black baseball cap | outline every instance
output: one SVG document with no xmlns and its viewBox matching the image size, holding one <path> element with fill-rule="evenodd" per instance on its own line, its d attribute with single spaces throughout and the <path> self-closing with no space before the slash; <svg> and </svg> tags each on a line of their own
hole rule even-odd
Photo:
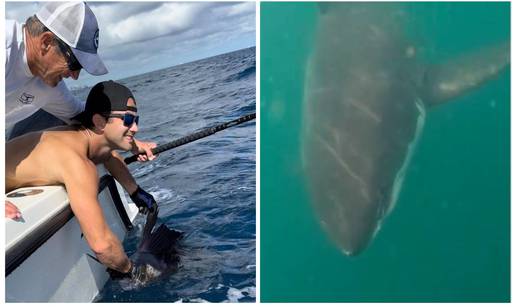
<svg viewBox="0 0 516 307">
<path fill-rule="evenodd" d="M 138 108 L 134 107 L 128 107 L 127 104 L 128 99 L 131 98 L 136 102 L 134 96 L 130 90 L 125 86 L 112 80 L 101 82 L 96 84 L 90 91 L 87 98 L 84 111 L 75 118 L 87 126 L 91 126 L 91 117 L 95 114 L 108 114 L 113 111 L 126 111 L 128 110 L 136 112 Z"/>
</svg>

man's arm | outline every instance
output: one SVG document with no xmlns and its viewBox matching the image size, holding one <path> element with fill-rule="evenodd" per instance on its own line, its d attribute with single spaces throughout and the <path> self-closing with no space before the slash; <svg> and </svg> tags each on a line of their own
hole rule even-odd
<svg viewBox="0 0 516 307">
<path fill-rule="evenodd" d="M 127 167 L 122 158 L 120 154 L 113 150 L 109 159 L 103 164 L 110 173 L 123 187 L 127 191 L 130 196 L 137 190 L 138 186 L 134 178 Z"/>
<path fill-rule="evenodd" d="M 124 188 L 128 193 L 130 195 L 131 199 L 139 209 L 141 213 L 146 214 L 149 210 L 151 212 L 157 208 L 157 204 L 152 195 L 148 193 L 142 189 L 138 186 L 135 180 L 129 171 L 123 159 L 116 151 L 112 151 L 109 159 L 103 164 L 106 168 L 111 174 Z"/>
<path fill-rule="evenodd" d="M 99 261 L 110 268 L 122 272 L 128 272 L 131 268 L 131 263 L 124 251 L 120 242 L 110 229 L 106 222 L 100 205 L 97 198 L 98 190 L 98 179 L 95 165 L 84 158 L 72 156 L 62 160 L 66 161 L 63 166 L 62 175 L 63 181 L 67 190 L 72 210 L 76 217 L 80 225 L 82 231 L 90 247 L 95 253 Z"/>
</svg>

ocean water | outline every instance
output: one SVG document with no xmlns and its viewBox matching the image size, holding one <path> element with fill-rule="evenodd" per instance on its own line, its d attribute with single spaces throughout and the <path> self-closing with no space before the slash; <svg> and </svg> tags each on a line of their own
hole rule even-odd
<svg viewBox="0 0 516 307">
<path fill-rule="evenodd" d="M 510 302 L 510 71 L 506 71 L 497 78 L 469 94 L 427 112 L 425 126 L 409 166 L 396 206 L 369 247 L 357 257 L 347 257 L 330 241 L 319 225 L 312 206 L 301 163 L 301 133 L 303 125 L 303 97 L 306 63 L 313 48 L 318 9 L 316 3 L 267 3 L 261 3 L 261 145 L 260 177 L 261 181 L 260 290 L 262 302 Z M 435 62 L 463 54 L 471 50 L 510 38 L 510 3 L 432 3 L 399 3 L 400 9 L 408 18 L 404 30 L 415 42 L 423 60 Z"/>
<path fill-rule="evenodd" d="M 139 289 L 127 290 L 119 281 L 109 281 L 95 301 L 104 302 L 255 302 L 256 283 L 255 186 L 256 144 L 255 122 L 251 121 L 161 154 L 158 159 L 148 163 L 133 163 L 129 167 L 139 185 L 154 196 L 160 208 L 158 222 L 186 233 L 180 249 L 181 263 L 177 273 Z M 140 118 L 138 138 L 162 144 L 204 128 L 225 122 L 255 111 L 255 48 L 249 48 L 125 79 L 118 81 L 131 89 L 136 98 Z M 141 217 L 136 222 L 136 228 L 123 243 L 128 256 L 135 252 L 145 220 Z M 85 98 L 90 89 L 84 88 L 76 91 L 77 96 Z"/>
</svg>

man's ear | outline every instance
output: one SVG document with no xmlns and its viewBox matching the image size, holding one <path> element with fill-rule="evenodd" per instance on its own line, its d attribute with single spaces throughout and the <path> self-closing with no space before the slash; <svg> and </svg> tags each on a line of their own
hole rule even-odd
<svg viewBox="0 0 516 307">
<path fill-rule="evenodd" d="M 103 131 L 107 123 L 107 119 L 99 114 L 94 114 L 92 117 L 92 121 L 94 125 L 95 130 L 102 131 Z"/>
<path fill-rule="evenodd" d="M 47 32 L 42 33 L 39 37 L 39 42 L 40 50 L 42 54 L 45 54 L 49 52 L 52 46 L 54 41 L 54 37 L 52 33 L 47 31 Z"/>
</svg>

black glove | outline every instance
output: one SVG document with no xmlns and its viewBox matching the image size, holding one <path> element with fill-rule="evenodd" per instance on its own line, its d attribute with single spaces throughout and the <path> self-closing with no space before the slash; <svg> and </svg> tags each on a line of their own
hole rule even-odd
<svg viewBox="0 0 516 307">
<path fill-rule="evenodd" d="M 157 208 L 157 204 L 153 196 L 142 189 L 138 186 L 135 192 L 133 192 L 130 196 L 131 199 L 139 209 L 139 213 L 145 214 L 154 212 Z"/>
</svg>

